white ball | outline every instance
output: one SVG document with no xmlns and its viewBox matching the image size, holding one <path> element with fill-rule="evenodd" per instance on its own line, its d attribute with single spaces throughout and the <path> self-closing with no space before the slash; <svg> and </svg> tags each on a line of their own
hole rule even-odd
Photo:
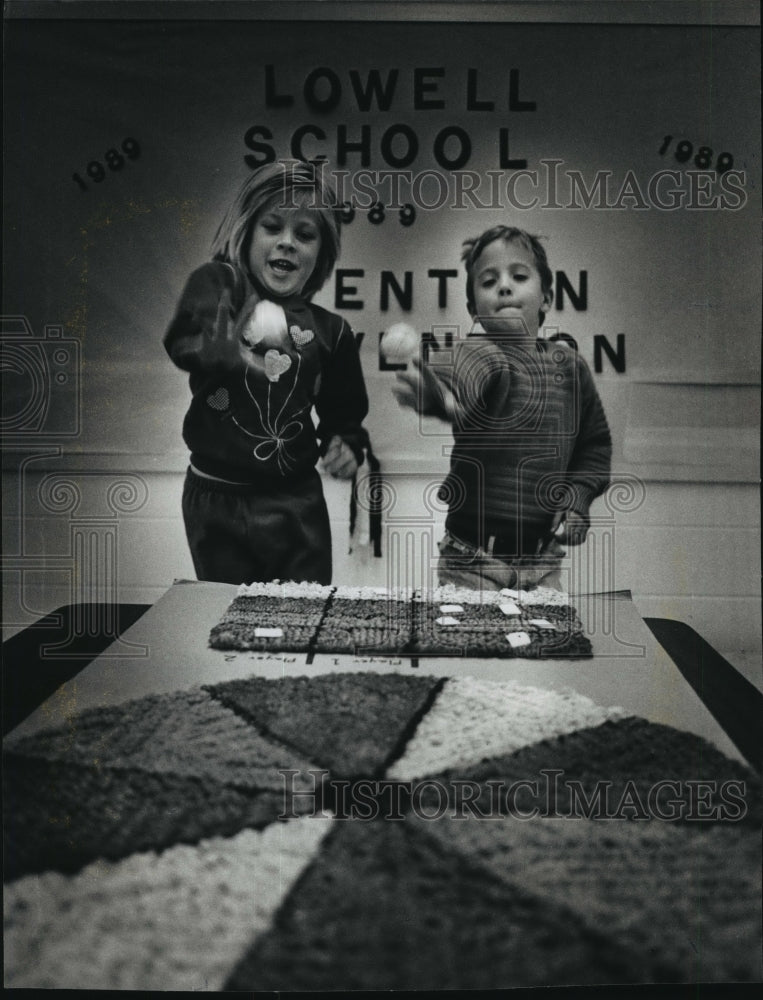
<svg viewBox="0 0 763 1000">
<path fill-rule="evenodd" d="M 409 323 L 399 322 L 390 326 L 382 336 L 380 346 L 382 354 L 386 361 L 391 364 L 404 364 L 409 362 L 418 354 L 420 347 L 420 337 Z"/>
<path fill-rule="evenodd" d="M 261 300 L 257 304 L 247 324 L 243 334 L 244 339 L 251 347 L 260 346 L 263 350 L 282 346 L 287 339 L 288 333 L 286 316 L 282 306 L 267 300 Z"/>
</svg>

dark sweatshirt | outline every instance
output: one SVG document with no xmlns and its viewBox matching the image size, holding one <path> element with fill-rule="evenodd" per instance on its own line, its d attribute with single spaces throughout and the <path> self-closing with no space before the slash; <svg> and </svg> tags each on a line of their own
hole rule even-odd
<svg viewBox="0 0 763 1000">
<path fill-rule="evenodd" d="M 361 425 L 368 411 L 368 401 L 356 343 L 349 325 L 340 317 L 299 297 L 275 301 L 285 309 L 289 334 L 275 349 L 251 350 L 241 343 L 239 332 L 246 315 L 261 296 L 246 274 L 232 265 L 215 260 L 192 272 L 163 341 L 174 364 L 188 372 L 192 399 L 183 424 L 183 437 L 191 452 L 191 463 L 201 472 L 228 480 L 255 484 L 301 477 L 312 469 L 334 435 L 342 437 L 362 463 L 365 434 Z M 227 289 L 231 299 L 230 322 L 221 334 L 220 302 Z M 316 428 L 312 416 L 313 406 L 319 420 Z"/>
</svg>

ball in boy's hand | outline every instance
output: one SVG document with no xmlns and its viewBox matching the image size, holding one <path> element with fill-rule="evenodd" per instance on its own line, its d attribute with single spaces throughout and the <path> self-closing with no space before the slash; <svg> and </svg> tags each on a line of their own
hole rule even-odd
<svg viewBox="0 0 763 1000">
<path fill-rule="evenodd" d="M 288 331 L 286 315 L 283 308 L 275 303 L 267 300 L 260 300 L 256 305 L 244 328 L 242 335 L 245 342 L 251 347 L 263 351 L 270 349 L 282 347 L 288 343 Z"/>
<path fill-rule="evenodd" d="M 420 343 L 419 337 L 413 327 L 404 322 L 398 322 L 389 327 L 382 336 L 380 345 L 381 353 L 388 364 L 407 364 L 418 354 Z"/>
</svg>

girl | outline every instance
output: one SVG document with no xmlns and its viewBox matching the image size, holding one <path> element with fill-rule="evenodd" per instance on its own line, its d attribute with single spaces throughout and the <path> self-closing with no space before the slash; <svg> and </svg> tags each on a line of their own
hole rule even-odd
<svg viewBox="0 0 763 1000">
<path fill-rule="evenodd" d="M 362 461 L 366 434 L 361 425 L 369 407 L 354 335 L 344 320 L 309 301 L 331 274 L 340 250 L 340 216 L 335 194 L 317 166 L 294 161 L 264 165 L 249 176 L 219 227 L 212 246 L 213 260 L 191 274 L 163 342 L 175 365 L 188 372 L 192 399 L 183 424 L 183 437 L 191 453 L 182 502 L 186 532 L 198 579 L 232 583 L 278 580 L 330 582 L 332 569 L 329 519 L 316 463 L 322 454 L 326 471 L 338 478 L 351 478 Z"/>
</svg>

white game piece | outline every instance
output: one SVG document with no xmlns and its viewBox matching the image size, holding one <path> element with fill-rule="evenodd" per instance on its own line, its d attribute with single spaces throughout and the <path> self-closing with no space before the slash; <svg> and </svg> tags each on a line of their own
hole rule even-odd
<svg viewBox="0 0 763 1000">
<path fill-rule="evenodd" d="M 521 615 L 521 609 L 512 601 L 501 603 L 499 607 L 502 613 L 506 615 Z"/>
<path fill-rule="evenodd" d="M 530 644 L 531 640 L 528 634 L 520 631 L 520 632 L 507 633 L 506 637 L 511 646 L 515 648 L 522 647 Z"/>
</svg>

